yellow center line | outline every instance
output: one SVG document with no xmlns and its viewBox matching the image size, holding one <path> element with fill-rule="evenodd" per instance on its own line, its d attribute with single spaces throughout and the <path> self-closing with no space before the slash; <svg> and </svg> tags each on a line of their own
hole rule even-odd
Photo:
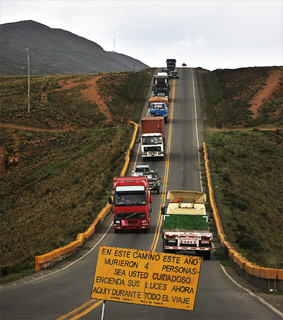
<svg viewBox="0 0 283 320">
<path fill-rule="evenodd" d="M 68 318 L 70 320 L 74 320 L 79 319 L 83 316 L 90 312 L 92 310 L 97 307 L 103 303 L 103 300 L 96 301 L 92 300 L 89 301 L 77 308 L 73 310 L 69 313 L 58 318 L 57 320 L 63 320 Z M 89 306 L 90 304 L 91 306 L 80 313 L 77 313 L 81 310 Z M 71 317 L 72 316 L 74 317 Z"/>
<path fill-rule="evenodd" d="M 173 83 L 172 96 L 171 100 L 170 109 L 169 130 L 168 135 L 168 139 L 166 153 L 166 158 L 164 178 L 161 200 L 160 204 L 158 220 L 154 237 L 151 247 L 150 251 L 155 251 L 158 241 L 160 233 L 162 222 L 161 208 L 165 203 L 167 191 L 167 185 L 169 170 L 171 140 L 172 132 L 172 125 L 174 105 L 175 89 L 175 84 L 176 80 L 174 78 Z M 77 308 L 73 310 L 69 313 L 60 317 L 56 320 L 66 320 L 64 319 L 73 320 L 79 319 L 103 303 L 103 300 L 100 300 L 93 303 L 93 300 L 91 300 Z M 80 313 L 78 312 L 87 307 L 89 307 Z M 71 318 L 68 317 L 74 316 Z"/>
</svg>

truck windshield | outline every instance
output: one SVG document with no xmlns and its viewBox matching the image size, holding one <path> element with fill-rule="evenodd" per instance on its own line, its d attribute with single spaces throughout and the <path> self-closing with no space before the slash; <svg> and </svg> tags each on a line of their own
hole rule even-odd
<svg viewBox="0 0 283 320">
<path fill-rule="evenodd" d="M 165 110 L 165 103 L 160 103 L 156 104 L 158 103 L 154 103 L 150 105 L 150 109 L 153 110 L 157 110 L 157 111 L 161 110 Z"/>
<path fill-rule="evenodd" d="M 162 144 L 162 136 L 149 136 L 147 137 L 142 137 L 142 144 L 145 145 L 153 145 Z"/>
<path fill-rule="evenodd" d="M 146 205 L 146 194 L 144 193 L 133 194 L 119 193 L 115 193 L 114 198 L 114 205 L 117 206 L 142 206 Z"/>
</svg>

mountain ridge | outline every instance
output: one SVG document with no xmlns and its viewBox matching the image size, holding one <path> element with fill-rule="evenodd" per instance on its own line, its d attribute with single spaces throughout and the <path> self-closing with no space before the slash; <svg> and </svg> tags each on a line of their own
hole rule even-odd
<svg viewBox="0 0 283 320">
<path fill-rule="evenodd" d="M 129 56 L 119 53 L 106 51 L 99 45 L 92 41 L 65 30 L 56 28 L 51 28 L 43 24 L 30 20 L 8 23 L 0 25 L 0 45 L 1 49 L 0 54 L 1 63 L 0 68 L 0 76 L 27 75 L 27 48 L 29 49 L 30 63 L 30 71 L 31 75 L 50 74 L 83 73 L 111 72 L 130 71 L 138 71 L 149 67 L 140 61 Z"/>
</svg>

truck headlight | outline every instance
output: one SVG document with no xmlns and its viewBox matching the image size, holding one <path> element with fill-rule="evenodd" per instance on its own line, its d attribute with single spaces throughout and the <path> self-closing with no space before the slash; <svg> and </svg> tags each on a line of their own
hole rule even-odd
<svg viewBox="0 0 283 320">
<path fill-rule="evenodd" d="M 142 224 L 146 224 L 148 222 L 146 220 L 142 220 Z"/>
<path fill-rule="evenodd" d="M 115 220 L 115 224 L 118 225 L 119 224 L 120 225 L 121 224 L 121 220 Z"/>
</svg>

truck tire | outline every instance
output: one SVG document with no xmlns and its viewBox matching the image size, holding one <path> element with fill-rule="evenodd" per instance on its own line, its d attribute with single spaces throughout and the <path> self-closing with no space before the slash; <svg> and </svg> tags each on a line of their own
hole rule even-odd
<svg viewBox="0 0 283 320">
<path fill-rule="evenodd" d="M 160 191 L 158 187 L 156 191 L 157 193 L 158 195 Z"/>
</svg>

